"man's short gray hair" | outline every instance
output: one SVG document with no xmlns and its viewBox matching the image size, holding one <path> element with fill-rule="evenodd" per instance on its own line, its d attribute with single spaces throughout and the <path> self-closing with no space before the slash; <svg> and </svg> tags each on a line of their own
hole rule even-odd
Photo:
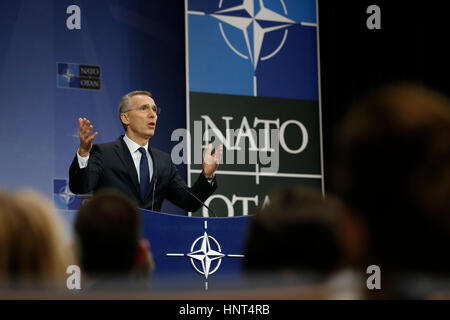
<svg viewBox="0 0 450 320">
<path fill-rule="evenodd" d="M 131 97 L 137 95 L 146 95 L 152 98 L 152 94 L 148 91 L 142 90 L 138 90 L 127 93 L 120 100 L 118 109 L 119 117 L 120 121 L 122 122 L 120 118 L 121 114 L 127 111 L 129 107 L 130 103 Z M 125 131 L 127 130 L 126 126 L 122 123 L 123 126 Z"/>
</svg>

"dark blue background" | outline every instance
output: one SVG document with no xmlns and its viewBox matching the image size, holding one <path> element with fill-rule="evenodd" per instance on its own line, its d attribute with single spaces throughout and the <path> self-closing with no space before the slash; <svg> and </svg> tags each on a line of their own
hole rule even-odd
<svg viewBox="0 0 450 320">
<path fill-rule="evenodd" d="M 101 143 L 115 140 L 123 131 L 118 116 L 117 108 L 121 96 L 130 91 L 140 89 L 151 91 L 162 111 L 159 117 L 155 135 L 150 141 L 151 145 L 168 152 L 177 143 L 169 141 L 173 129 L 186 127 L 186 114 L 184 16 L 184 1 L 103 0 L 99 1 L 63 0 L 44 1 L 24 0 L 5 0 L 0 2 L 0 90 L 2 115 L 0 122 L 1 149 L 0 184 L 6 188 L 31 187 L 51 197 L 54 178 L 68 178 L 68 169 L 78 147 L 77 128 L 77 117 L 89 118 L 100 134 L 94 142 Z M 101 66 L 101 91 L 57 88 L 57 62 L 65 62 Z M 65 9 L 73 3 L 81 8 L 81 30 L 70 30 L 65 26 L 68 15 Z M 174 213 L 183 212 L 165 201 L 164 211 Z M 186 177 L 186 167 L 182 165 L 178 167 L 181 176 Z"/>
</svg>

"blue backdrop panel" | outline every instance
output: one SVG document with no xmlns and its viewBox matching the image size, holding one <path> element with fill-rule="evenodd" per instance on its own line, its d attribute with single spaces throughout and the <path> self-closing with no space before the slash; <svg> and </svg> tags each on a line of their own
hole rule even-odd
<svg viewBox="0 0 450 320">
<path fill-rule="evenodd" d="M 216 13 L 223 9 L 237 8 L 230 13 L 230 17 L 247 18 L 249 14 L 241 7 L 242 1 L 226 1 L 190 0 L 188 4 L 189 26 L 189 88 L 191 92 L 204 92 L 254 96 L 253 76 L 257 77 L 256 96 L 278 97 L 311 100 L 318 100 L 317 47 L 316 28 L 310 26 L 316 24 L 316 10 L 315 1 L 283 0 L 267 0 L 263 1 L 265 8 L 282 15 L 290 20 L 289 27 L 264 33 L 260 52 L 257 67 L 252 67 L 250 50 L 253 54 L 253 46 L 254 36 L 251 25 L 246 28 L 247 44 L 242 30 L 216 19 L 222 15 Z M 277 23 L 258 20 L 262 28 L 268 28 Z M 260 1 L 253 1 L 255 15 L 260 9 Z M 225 14 L 223 19 L 228 18 Z"/>
<path fill-rule="evenodd" d="M 68 169 L 78 147 L 77 117 L 89 118 L 99 134 L 95 142 L 100 143 L 115 140 L 123 131 L 118 117 L 117 108 L 120 97 L 127 92 L 138 89 L 145 89 L 152 92 L 157 104 L 164 110 L 159 117 L 155 136 L 150 140 L 151 145 L 169 152 L 174 144 L 169 139 L 174 129 L 186 126 L 185 105 L 184 5 L 181 1 L 105 0 L 100 1 L 60 0 L 33 1 L 29 0 L 5 0 L 0 3 L 0 90 L 2 114 L 0 126 L 2 157 L 0 169 L 1 185 L 10 188 L 28 186 L 39 190 L 51 198 L 54 189 L 54 178 L 67 179 Z M 69 63 L 77 65 L 91 65 L 100 67 L 100 90 L 65 88 L 58 84 L 58 63 Z M 70 5 L 78 5 L 81 11 L 81 29 L 69 30 L 65 24 L 69 15 L 65 12 Z M 175 213 L 183 211 L 167 203 L 162 210 Z M 182 176 L 186 176 L 186 167 L 180 165 L 179 170 Z"/>
<path fill-rule="evenodd" d="M 254 213 L 257 207 L 270 200 L 270 194 L 275 186 L 293 184 L 320 188 L 324 193 L 321 121 L 321 110 L 319 96 L 318 25 L 316 15 L 316 0 L 188 0 L 186 17 L 188 60 L 188 93 L 189 131 L 195 137 L 195 125 L 201 122 L 203 133 L 212 128 L 220 132 L 218 139 L 199 138 L 192 144 L 205 148 L 210 141 L 217 147 L 221 142 L 224 146 L 224 161 L 216 172 L 221 186 L 207 201 L 215 199 L 210 208 L 220 216 L 246 215 Z M 258 151 L 265 152 L 269 139 L 272 146 L 270 165 L 258 158 Z M 188 176 L 193 182 L 201 171 L 201 163 L 188 166 Z M 247 144 L 241 149 L 242 161 L 234 161 L 237 151 L 236 145 L 243 141 Z M 201 209 L 191 214 L 196 216 L 207 215 Z M 237 138 L 227 133 L 229 129 L 235 130 Z M 261 179 L 268 169 L 271 175 Z M 256 134 L 251 136 L 252 129 Z"/>
</svg>

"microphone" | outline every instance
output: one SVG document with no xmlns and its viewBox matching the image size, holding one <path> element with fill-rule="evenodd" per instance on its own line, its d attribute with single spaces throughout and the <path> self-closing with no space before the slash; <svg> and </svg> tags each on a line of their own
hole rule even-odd
<svg viewBox="0 0 450 320">
<path fill-rule="evenodd" d="M 155 178 L 154 186 L 153 187 L 152 202 L 152 211 L 155 211 L 153 210 L 154 204 L 155 188 L 156 188 L 157 178 Z"/>
<path fill-rule="evenodd" d="M 175 179 L 174 180 L 178 185 L 182 187 L 183 191 L 184 190 L 190 195 L 194 198 L 205 207 L 211 212 L 212 212 L 215 218 L 217 218 L 217 216 L 212 209 L 211 209 L 203 202 L 199 199 L 191 192 L 187 189 L 186 190 L 185 186 Z"/>
</svg>

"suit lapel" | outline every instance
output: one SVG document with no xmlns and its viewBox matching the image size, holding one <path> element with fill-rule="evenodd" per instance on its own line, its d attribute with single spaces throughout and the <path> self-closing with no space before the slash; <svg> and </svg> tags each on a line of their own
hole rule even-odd
<svg viewBox="0 0 450 320">
<path fill-rule="evenodd" d="M 115 147 L 115 151 L 119 158 L 122 162 L 124 166 L 127 170 L 129 174 L 130 179 L 135 189 L 136 194 L 140 199 L 140 188 L 137 174 L 133 159 L 128 148 L 124 140 L 122 135 L 116 142 Z"/>
<path fill-rule="evenodd" d="M 153 189 L 157 180 L 157 172 L 158 168 L 157 164 L 157 160 L 153 151 L 152 153 L 152 149 L 149 145 L 148 147 L 148 150 L 152 159 L 153 166 L 153 170 L 151 182 L 151 185 L 146 195 L 146 199 L 153 191 Z"/>
</svg>

